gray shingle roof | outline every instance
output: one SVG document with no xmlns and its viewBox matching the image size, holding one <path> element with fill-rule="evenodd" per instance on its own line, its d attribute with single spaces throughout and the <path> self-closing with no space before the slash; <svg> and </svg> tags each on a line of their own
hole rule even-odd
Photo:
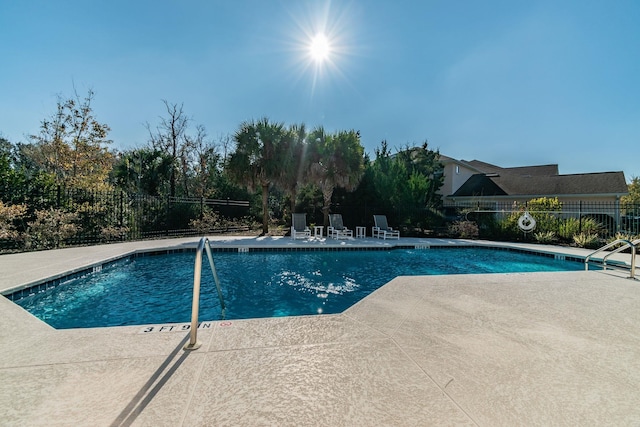
<svg viewBox="0 0 640 427">
<path fill-rule="evenodd" d="M 545 175 L 559 175 L 559 170 L 557 164 L 540 165 L 504 168 L 477 160 L 467 161 L 466 163 L 472 166 L 476 169 L 484 173 L 506 173 L 524 175 L 536 175 L 540 176 Z"/>
<path fill-rule="evenodd" d="M 473 174 L 452 196 L 464 197 L 465 196 L 496 196 L 507 195 L 507 193 L 502 189 L 490 178 L 483 174 Z"/>
<path fill-rule="evenodd" d="M 553 196 L 558 195 L 609 195 L 613 194 L 622 195 L 627 194 L 628 190 L 623 172 L 611 172 L 563 175 L 524 175 L 517 173 L 509 173 L 507 169 L 503 169 L 501 173 L 493 175 L 477 174 L 469 178 L 452 196 L 457 197 L 516 195 Z M 523 169 L 521 168 L 509 168 L 513 169 Z"/>
</svg>

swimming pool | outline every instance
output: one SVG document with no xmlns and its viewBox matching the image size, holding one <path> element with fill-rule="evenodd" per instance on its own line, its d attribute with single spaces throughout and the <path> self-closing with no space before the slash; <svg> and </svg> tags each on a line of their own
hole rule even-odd
<svg viewBox="0 0 640 427">
<path fill-rule="evenodd" d="M 584 268 L 581 263 L 510 251 L 481 248 L 409 249 L 342 251 L 256 252 L 242 253 L 218 252 L 214 256 L 226 306 L 225 319 L 234 319 L 340 313 L 378 288 L 397 276 L 487 273 L 506 273 L 552 271 L 576 271 Z M 72 328 L 177 323 L 190 321 L 193 280 L 194 253 L 177 253 L 154 256 L 132 257 L 122 260 L 109 267 L 52 288 L 14 301 L 56 329 Z M 207 262 L 203 266 L 200 312 L 200 320 L 222 320 L 220 304 Z"/>
</svg>

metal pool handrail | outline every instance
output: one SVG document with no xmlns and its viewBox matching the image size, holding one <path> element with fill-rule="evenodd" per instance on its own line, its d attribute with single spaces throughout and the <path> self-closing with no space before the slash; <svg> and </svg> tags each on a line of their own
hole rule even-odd
<svg viewBox="0 0 640 427">
<path fill-rule="evenodd" d="M 211 268 L 222 310 L 223 318 L 226 308 L 223 299 L 220 284 L 211 251 L 210 244 L 208 238 L 204 237 L 200 239 L 196 252 L 194 267 L 194 284 L 193 291 L 192 312 L 190 330 L 190 341 L 184 346 L 184 350 L 194 350 L 202 346 L 197 340 L 198 321 L 199 311 L 200 289 L 202 262 L 202 257 L 203 251 L 206 251 L 207 257 Z"/>
<path fill-rule="evenodd" d="M 631 247 L 631 254 L 630 279 L 635 279 L 636 257 L 637 247 L 640 246 L 640 239 L 634 240 L 633 242 L 625 239 L 618 239 L 600 248 L 588 255 L 585 259 L 585 270 L 588 270 L 589 262 L 592 256 L 600 252 L 616 246 L 621 243 L 623 245 L 605 255 L 602 259 L 602 266 L 605 271 L 607 268 L 607 258 L 626 249 L 627 247 Z M 608 266 L 611 268 L 620 268 L 616 266 Z"/>
</svg>

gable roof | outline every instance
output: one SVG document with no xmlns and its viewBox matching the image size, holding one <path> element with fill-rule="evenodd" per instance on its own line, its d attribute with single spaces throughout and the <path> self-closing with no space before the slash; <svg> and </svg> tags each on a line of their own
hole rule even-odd
<svg viewBox="0 0 640 427">
<path fill-rule="evenodd" d="M 467 196 L 500 196 L 509 195 L 504 190 L 489 177 L 484 174 L 474 174 L 459 188 L 455 192 L 452 196 L 462 197 Z"/>
<path fill-rule="evenodd" d="M 558 175 L 559 171 L 558 164 L 538 165 L 531 166 L 511 167 L 505 168 L 495 165 L 477 160 L 472 160 L 468 161 L 455 159 L 445 155 L 440 154 L 440 162 L 444 164 L 452 163 L 463 166 L 476 172 L 485 174 L 506 173 L 510 173 L 524 175 Z"/>
<path fill-rule="evenodd" d="M 452 196 L 457 197 L 500 196 L 510 195 L 514 196 L 585 195 L 623 195 L 629 193 L 623 172 L 611 172 L 563 175 L 523 175 L 503 170 L 501 174 L 476 174 L 469 178 Z"/>
<path fill-rule="evenodd" d="M 444 165 L 452 163 L 458 165 L 460 165 L 479 173 L 483 172 L 483 171 L 476 168 L 472 165 L 467 162 L 467 161 L 455 159 L 451 157 L 444 155 L 440 154 L 439 159 L 440 163 Z"/>
<path fill-rule="evenodd" d="M 559 175 L 559 169 L 557 164 L 526 166 L 505 168 L 494 165 L 476 160 L 471 161 L 465 162 L 483 173 L 507 173 L 523 175 Z"/>
</svg>

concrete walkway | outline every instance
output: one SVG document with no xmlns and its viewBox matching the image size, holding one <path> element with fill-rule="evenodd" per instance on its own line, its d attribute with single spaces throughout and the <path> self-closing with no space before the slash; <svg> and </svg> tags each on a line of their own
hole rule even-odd
<svg viewBox="0 0 640 427">
<path fill-rule="evenodd" d="M 640 283 L 610 272 L 564 272 L 552 273 L 398 277 L 340 315 L 334 315 L 213 322 L 198 334 L 203 347 L 187 353 L 181 349 L 188 337 L 185 331 L 144 332 L 145 327 L 126 327 L 54 330 L 5 298 L 0 298 L 0 423 L 5 426 L 263 426 L 373 426 L 476 425 L 487 426 L 542 425 L 640 425 Z M 0 256 L 0 291 L 16 288 L 139 250 L 196 246 L 196 239 L 172 239 Z M 291 238 L 246 238 L 216 238 L 216 245 L 242 246 L 337 245 L 390 245 L 491 244 L 487 242 L 451 242 L 430 239 L 368 240 L 293 242 Z M 535 245 L 536 249 L 582 257 L 588 251 Z"/>
</svg>

